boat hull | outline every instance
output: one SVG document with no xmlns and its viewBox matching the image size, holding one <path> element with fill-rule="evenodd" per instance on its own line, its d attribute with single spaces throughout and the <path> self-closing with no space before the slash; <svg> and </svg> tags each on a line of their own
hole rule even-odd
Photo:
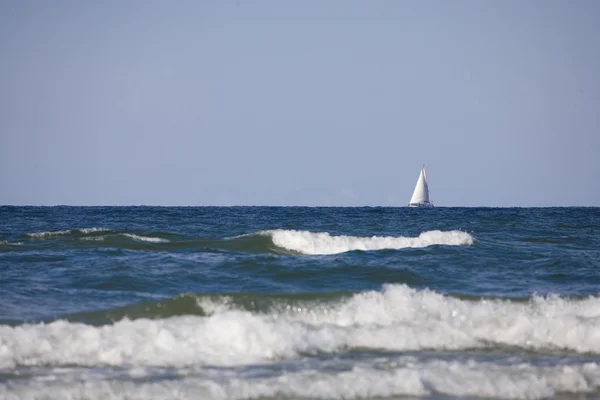
<svg viewBox="0 0 600 400">
<path fill-rule="evenodd" d="M 409 207 L 420 208 L 432 208 L 435 206 L 431 203 L 430 202 L 426 203 L 411 203 L 410 202 Z"/>
</svg>

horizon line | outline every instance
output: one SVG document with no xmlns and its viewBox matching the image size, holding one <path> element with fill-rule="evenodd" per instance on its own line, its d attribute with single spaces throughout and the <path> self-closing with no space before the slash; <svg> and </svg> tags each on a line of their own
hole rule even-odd
<svg viewBox="0 0 600 400">
<path fill-rule="evenodd" d="M 102 207 L 106 208 L 111 207 L 138 207 L 171 208 L 179 207 L 182 208 L 186 207 L 190 208 L 197 207 L 242 208 L 242 207 L 249 208 L 274 207 L 283 208 L 413 208 L 406 205 L 248 205 L 240 204 L 220 205 L 216 204 L 206 205 L 164 205 L 142 204 L 114 205 L 97 205 L 49 204 L 36 205 L 32 204 L 0 204 L 0 207 L 79 207 L 98 208 Z M 480 205 L 449 205 L 441 206 L 437 205 L 432 209 L 439 208 L 598 208 L 600 205 L 506 205 L 502 206 Z"/>
</svg>

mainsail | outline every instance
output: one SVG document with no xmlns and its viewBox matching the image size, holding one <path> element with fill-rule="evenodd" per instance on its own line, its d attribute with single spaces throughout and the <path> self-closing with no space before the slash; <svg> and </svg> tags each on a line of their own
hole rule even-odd
<svg viewBox="0 0 600 400">
<path fill-rule="evenodd" d="M 433 207 L 433 205 L 429 199 L 429 190 L 427 180 L 426 178 L 425 165 L 423 165 L 418 178 L 413 194 L 409 203 L 409 207 Z"/>
</svg>

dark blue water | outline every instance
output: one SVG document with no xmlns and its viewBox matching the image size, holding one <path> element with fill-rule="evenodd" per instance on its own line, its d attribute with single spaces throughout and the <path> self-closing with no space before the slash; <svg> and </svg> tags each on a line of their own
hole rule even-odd
<svg viewBox="0 0 600 400">
<path fill-rule="evenodd" d="M 0 207 L 0 398 L 396 398 L 405 396 L 435 398 L 531 398 L 600 396 L 600 208 L 437 208 L 171 207 Z"/>
</svg>

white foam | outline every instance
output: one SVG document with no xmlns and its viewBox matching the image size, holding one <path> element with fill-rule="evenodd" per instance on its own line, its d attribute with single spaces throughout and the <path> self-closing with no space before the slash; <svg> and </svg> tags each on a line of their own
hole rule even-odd
<svg viewBox="0 0 600 400">
<path fill-rule="evenodd" d="M 142 241 L 154 243 L 162 243 L 169 242 L 169 240 L 163 238 L 151 237 L 142 236 L 134 234 L 126 233 L 125 232 L 124 236 L 128 237 L 137 241 Z"/>
<path fill-rule="evenodd" d="M 85 235 L 101 232 L 108 232 L 110 229 L 94 227 L 90 228 L 83 228 L 57 231 L 39 232 L 25 234 L 28 236 L 34 238 L 45 238 L 50 237 L 71 235 L 77 233 Z M 150 237 L 129 233 L 124 233 L 121 235 L 137 241 L 156 243 L 162 243 L 169 242 L 169 240 L 156 237 Z M 82 240 L 94 240 L 101 241 L 107 238 L 104 236 L 84 236 L 79 238 Z"/>
<path fill-rule="evenodd" d="M 61 370 L 51 375 L 32 381 L 19 380 L 11 385 L 0 384 L 0 395 L 11 393 L 22 399 L 46 397 L 59 398 L 78 398 L 159 399 L 166 398 L 189 399 L 222 399 L 271 398 L 313 398 L 322 399 L 343 398 L 347 399 L 401 396 L 426 396 L 438 394 L 463 397 L 497 397 L 513 399 L 532 399 L 547 398 L 566 393 L 577 394 L 594 393 L 600 385 L 600 368 L 596 362 L 576 365 L 539 366 L 523 363 L 512 365 L 499 365 L 486 362 L 468 361 L 421 360 L 402 357 L 397 360 L 383 363 L 358 361 L 350 368 L 325 369 L 321 368 L 289 372 L 284 369 L 274 369 L 266 376 L 252 376 L 233 370 L 179 369 L 179 379 L 137 379 L 151 376 L 152 371 L 136 368 L 130 369 L 125 377 L 109 379 L 93 371 Z"/>
<path fill-rule="evenodd" d="M 62 230 L 58 231 L 54 231 L 40 232 L 28 233 L 25 235 L 34 238 L 42 238 L 47 237 L 60 236 L 67 235 L 72 233 L 72 230 Z"/>
<path fill-rule="evenodd" d="M 87 234 L 91 233 L 108 231 L 108 229 L 102 228 L 93 227 L 91 228 L 86 228 L 52 231 L 28 233 L 25 235 L 34 238 L 40 238 L 69 235 L 75 233 Z"/>
<path fill-rule="evenodd" d="M 205 314 L 213 314 L 230 310 L 235 307 L 234 300 L 231 296 L 221 296 L 217 299 L 205 297 L 201 297 L 196 299 L 196 303 L 198 307 L 202 309 Z"/>
<path fill-rule="evenodd" d="M 21 242 L 11 242 L 4 240 L 0 240 L 0 245 L 4 245 L 19 246 L 24 244 Z"/>
<path fill-rule="evenodd" d="M 343 301 L 313 306 L 309 304 L 292 306 L 283 304 L 261 315 L 236 309 L 234 304 L 226 301 L 213 308 L 214 313 L 206 317 L 182 316 L 159 320 L 125 320 L 101 327 L 58 321 L 47 324 L 0 326 L 0 368 L 13 368 L 20 365 L 81 365 L 85 366 L 106 365 L 168 366 L 209 365 L 235 366 L 297 357 L 301 354 L 319 352 L 329 353 L 355 348 L 389 351 L 432 350 L 458 350 L 474 348 L 493 348 L 508 346 L 543 352 L 561 350 L 577 353 L 600 354 L 600 299 L 595 297 L 579 300 L 568 300 L 557 297 L 540 298 L 524 303 L 495 300 L 467 301 L 445 296 L 428 290 L 418 291 L 402 285 L 390 285 L 380 292 L 363 292 Z"/>
<path fill-rule="evenodd" d="M 474 244 L 472 236 L 463 231 L 442 231 L 436 230 L 423 232 L 417 237 L 381 237 L 375 236 L 369 237 L 343 236 L 333 236 L 326 232 L 316 232 L 278 229 L 259 232 L 270 237 L 276 246 L 304 254 L 319 255 L 336 254 L 356 250 L 371 250 L 394 249 L 427 247 L 433 245 L 449 245 L 453 246 Z"/>
<path fill-rule="evenodd" d="M 93 228 L 84 228 L 78 229 L 78 231 L 84 234 L 86 234 L 98 232 L 104 232 L 109 231 L 109 229 L 103 228 L 91 227 Z"/>
<path fill-rule="evenodd" d="M 93 241 L 103 241 L 107 238 L 104 236 L 86 236 L 79 239 L 82 239 L 80 240 Z"/>
</svg>

